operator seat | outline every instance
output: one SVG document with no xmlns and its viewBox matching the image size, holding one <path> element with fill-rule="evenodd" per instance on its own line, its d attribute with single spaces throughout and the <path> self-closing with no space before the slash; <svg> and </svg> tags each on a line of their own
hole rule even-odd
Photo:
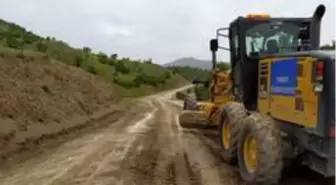
<svg viewBox="0 0 336 185">
<path fill-rule="evenodd" d="M 271 39 L 267 42 L 267 46 L 266 44 L 267 48 L 266 53 L 269 54 L 274 54 L 278 53 L 279 49 L 277 41 L 275 39 Z"/>
</svg>

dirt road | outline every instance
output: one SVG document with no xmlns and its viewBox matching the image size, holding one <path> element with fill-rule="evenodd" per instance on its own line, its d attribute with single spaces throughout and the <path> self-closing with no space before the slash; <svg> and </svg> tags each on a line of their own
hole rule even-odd
<svg viewBox="0 0 336 185">
<path fill-rule="evenodd" d="M 144 185 L 204 185 L 208 184 L 215 185 L 238 185 L 243 184 L 239 178 L 235 168 L 223 163 L 218 146 L 214 139 L 215 133 L 200 134 L 197 130 L 183 130 L 178 123 L 178 113 L 181 108 L 169 100 L 173 92 L 147 97 L 138 102 L 129 113 L 122 116 L 116 121 L 112 121 L 108 117 L 101 121 L 110 122 L 109 126 L 91 133 L 72 139 L 53 148 L 47 147 L 37 150 L 36 156 L 19 161 L 15 160 L 0 168 L 0 185 L 72 185 L 76 184 L 87 185 L 131 185 L 135 184 Z M 320 180 L 316 182 L 303 178 L 291 181 L 295 184 L 321 184 Z M 292 183 L 289 179 L 286 185 Z"/>
</svg>

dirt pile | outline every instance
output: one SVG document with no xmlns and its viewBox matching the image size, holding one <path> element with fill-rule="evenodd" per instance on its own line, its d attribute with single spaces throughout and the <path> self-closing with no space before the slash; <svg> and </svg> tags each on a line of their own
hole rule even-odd
<svg viewBox="0 0 336 185">
<path fill-rule="evenodd" d="M 0 146 L 1 149 L 0 154 L 5 152 L 5 148 L 11 148 L 13 144 L 18 144 L 24 142 L 29 138 L 39 137 L 51 133 L 59 132 L 82 123 L 89 117 L 100 111 L 118 103 L 118 97 L 113 91 L 110 84 L 80 69 L 66 65 L 41 54 L 23 52 L 5 49 L 0 49 Z"/>
</svg>

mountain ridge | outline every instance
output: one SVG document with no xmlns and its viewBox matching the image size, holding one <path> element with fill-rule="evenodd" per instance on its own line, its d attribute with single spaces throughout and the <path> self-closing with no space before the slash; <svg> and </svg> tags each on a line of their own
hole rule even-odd
<svg viewBox="0 0 336 185">
<path fill-rule="evenodd" d="M 177 59 L 167 63 L 163 64 L 164 67 L 171 67 L 175 66 L 179 67 L 183 67 L 187 66 L 195 68 L 205 69 L 210 70 L 212 67 L 212 62 L 209 60 L 205 60 L 199 59 L 192 57 L 183 57 L 178 59 Z"/>
</svg>

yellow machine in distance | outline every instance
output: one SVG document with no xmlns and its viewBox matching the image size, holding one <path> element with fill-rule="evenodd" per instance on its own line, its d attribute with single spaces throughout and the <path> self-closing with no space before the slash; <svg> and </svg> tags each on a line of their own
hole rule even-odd
<svg viewBox="0 0 336 185">
<path fill-rule="evenodd" d="M 204 113 L 206 120 L 203 124 L 205 128 L 210 125 L 218 125 L 218 138 L 225 161 L 232 164 L 238 164 L 241 177 L 248 185 L 261 185 L 276 184 L 280 181 L 283 168 L 288 162 L 295 160 L 328 178 L 334 178 L 335 174 L 335 51 L 319 51 L 320 39 L 320 24 L 325 11 L 325 6 L 320 4 L 315 11 L 312 17 L 298 18 L 280 18 L 261 15 L 251 15 L 244 17 L 239 17 L 230 23 L 229 28 L 221 28 L 217 30 L 216 38 L 210 41 L 210 49 L 212 53 L 214 74 L 210 86 L 211 100 L 204 104 L 198 104 L 192 97 L 185 100 L 185 110 L 197 110 Z M 230 71 L 226 72 L 215 71 L 216 65 L 216 53 L 218 49 L 230 50 Z M 228 37 L 230 48 L 226 48 L 218 45 L 218 37 Z M 228 35 L 223 34 L 223 31 L 228 31 Z"/>
</svg>

